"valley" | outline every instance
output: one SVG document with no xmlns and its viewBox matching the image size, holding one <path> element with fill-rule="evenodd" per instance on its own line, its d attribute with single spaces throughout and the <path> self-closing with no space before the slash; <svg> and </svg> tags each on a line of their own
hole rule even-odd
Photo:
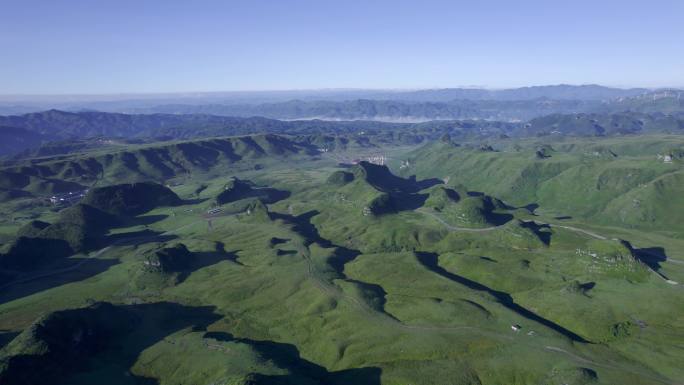
<svg viewBox="0 0 684 385">
<path fill-rule="evenodd" d="M 13 161 L 2 170 L 8 190 L 22 192 L 2 203 L 3 219 L 0 229 L 5 245 L 0 292 L 0 328 L 5 344 L 0 379 L 15 384 L 24 365 L 37 365 L 36 376 L 54 376 L 64 383 L 79 384 L 107 378 L 110 383 L 358 383 L 373 384 L 430 383 L 435 373 L 462 384 L 534 383 L 677 384 L 681 373 L 678 341 L 684 339 L 681 317 L 684 270 L 677 201 L 681 141 L 678 136 L 656 135 L 593 140 L 584 138 L 488 139 L 487 145 L 445 138 L 412 145 L 358 145 L 343 136 L 324 143 L 347 143 L 326 149 L 310 138 L 268 134 L 108 147 Z M 26 249 L 16 261 L 11 255 L 18 231 L 39 241 L 67 245 L 63 255 L 46 255 Z M 45 198 L 73 187 L 89 191 L 69 208 L 56 207 Z M 79 346 L 46 337 L 41 327 L 66 338 L 81 333 L 96 333 L 98 344 Z M 78 364 L 64 366 L 64 357 L 72 357 Z M 672 154 L 671 164 L 656 155 Z"/>
<path fill-rule="evenodd" d="M 0 9 L 0 288 L 0 385 L 684 385 L 684 70 L 684 2 L 675 0 L 626 1 L 352 1 L 84 1 L 6 0 Z"/>
</svg>

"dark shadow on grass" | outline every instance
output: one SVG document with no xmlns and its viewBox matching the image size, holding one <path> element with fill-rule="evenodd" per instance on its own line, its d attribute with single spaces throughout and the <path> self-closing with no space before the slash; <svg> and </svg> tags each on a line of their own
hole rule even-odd
<svg viewBox="0 0 684 385">
<path fill-rule="evenodd" d="M 344 276 L 344 265 L 354 260 L 361 252 L 331 243 L 331 241 L 320 236 L 317 228 L 311 223 L 311 219 L 320 213 L 315 209 L 297 216 L 272 212 L 273 219 L 280 219 L 293 225 L 293 230 L 305 239 L 305 247 L 315 243 L 324 248 L 336 248 L 335 253 L 328 263 L 339 275 Z"/>
<path fill-rule="evenodd" d="M 97 303 L 87 308 L 61 311 L 55 321 L 44 321 L 39 338 L 50 346 L 45 355 L 18 355 L 10 358 L 2 377 L 9 384 L 67 383 L 76 373 L 84 383 L 97 383 L 105 377 L 108 383 L 146 385 L 158 384 L 157 380 L 133 375 L 129 370 L 137 361 L 141 352 L 153 345 L 163 342 L 174 346 L 175 342 L 164 338 L 182 329 L 190 328 L 195 331 L 203 331 L 211 324 L 222 317 L 215 313 L 213 307 L 193 307 L 167 302 L 135 305 L 114 305 L 107 303 Z M 184 348 L 180 345 L 176 353 L 184 354 Z M 78 340 L 74 340 L 75 334 L 80 336 Z"/>
<path fill-rule="evenodd" d="M 256 351 L 266 360 L 272 361 L 277 366 L 285 369 L 290 373 L 283 375 L 266 375 L 258 374 L 252 376 L 253 384 L 300 384 L 305 383 L 338 384 L 380 385 L 381 368 L 371 367 L 344 370 L 340 371 L 329 371 L 325 368 L 301 357 L 300 353 L 295 345 L 270 341 L 261 341 L 244 338 L 238 338 L 228 333 L 222 332 L 206 332 L 204 338 L 225 342 L 234 342 L 248 345 Z"/>
<path fill-rule="evenodd" d="M 484 192 L 474 191 L 467 191 L 467 195 L 471 197 L 481 197 L 485 196 Z"/>
<path fill-rule="evenodd" d="M 165 235 L 164 233 L 155 231 L 148 229 L 143 230 L 123 233 L 112 234 L 105 237 L 105 244 L 108 245 L 124 246 L 137 245 L 145 243 L 158 242 L 166 242 L 178 238 L 176 235 Z"/>
<path fill-rule="evenodd" d="M 536 209 L 540 207 L 539 204 L 535 203 L 531 203 L 524 206 L 519 207 L 527 210 L 531 213 L 534 214 L 536 210 Z"/>
<path fill-rule="evenodd" d="M 398 192 L 390 194 L 392 202 L 393 208 L 397 211 L 408 211 L 415 210 L 423 206 L 425 202 L 429 196 L 428 194 L 408 193 L 402 192 Z"/>
<path fill-rule="evenodd" d="M 353 261 L 361 254 L 360 251 L 337 245 L 326 239 L 321 237 L 317 229 L 311 222 L 311 218 L 319 214 L 315 209 L 297 216 L 278 213 L 272 213 L 274 219 L 280 219 L 289 223 L 294 224 L 293 230 L 305 238 L 305 245 L 308 246 L 315 243 L 324 248 L 335 248 L 334 254 L 327 260 L 327 264 L 336 272 L 337 276 L 346 281 L 355 283 L 378 299 L 379 304 L 370 304 L 376 310 L 392 318 L 395 318 L 390 314 L 384 311 L 384 306 L 386 299 L 386 292 L 380 285 L 372 284 L 351 279 L 346 276 L 344 271 L 346 264 Z"/>
<path fill-rule="evenodd" d="M 664 248 L 660 247 L 648 247 L 646 248 L 631 248 L 634 256 L 640 261 L 648 266 L 652 269 L 657 271 L 661 269 L 661 263 L 666 261 L 668 259 Z"/>
<path fill-rule="evenodd" d="M 324 248 L 334 247 L 331 241 L 323 238 L 320 235 L 317 228 L 311 223 L 311 219 L 320 213 L 318 210 L 312 210 L 297 216 L 275 212 L 271 212 L 271 215 L 274 220 L 279 219 L 292 225 L 293 225 L 293 230 L 304 238 L 305 238 L 305 246 L 308 246 L 314 243 L 317 243 Z"/>
<path fill-rule="evenodd" d="M 670 279 L 660 271 L 662 262 L 665 262 L 668 258 L 664 248 L 660 247 L 634 248 L 628 241 L 623 240 L 622 244 L 628 247 L 634 257 L 638 260 L 646 265 L 664 279 L 668 280 Z"/>
<path fill-rule="evenodd" d="M 150 225 L 161 221 L 169 217 L 168 215 L 161 214 L 157 215 L 144 215 L 132 218 L 128 224 L 132 226 L 137 225 Z"/>
<path fill-rule="evenodd" d="M 596 283 L 594 282 L 588 282 L 586 283 L 580 285 L 580 286 L 584 293 L 588 292 L 596 286 Z"/>
<path fill-rule="evenodd" d="M 521 224 L 522 227 L 531 230 L 546 246 L 550 245 L 551 238 L 552 232 L 551 228 L 549 224 L 538 224 L 533 221 L 522 221 Z"/>
<path fill-rule="evenodd" d="M 225 250 L 225 245 L 221 242 L 215 242 L 215 250 L 210 252 L 192 252 L 193 260 L 191 268 L 181 271 L 177 280 L 177 284 L 184 282 L 192 273 L 200 269 L 217 264 L 223 261 L 228 261 L 242 266 L 244 265 L 237 260 L 237 256 L 235 252 L 229 252 Z"/>
<path fill-rule="evenodd" d="M 186 199 L 182 201 L 181 205 L 190 205 L 199 204 L 205 202 L 209 200 L 209 198 L 195 198 L 193 199 Z"/>
<path fill-rule="evenodd" d="M 289 239 L 278 238 L 276 237 L 272 237 L 269 241 L 269 246 L 273 247 L 277 245 L 279 245 L 285 243 L 289 241 Z"/>
<path fill-rule="evenodd" d="M 365 176 L 366 181 L 374 187 L 379 190 L 387 193 L 394 194 L 398 193 L 411 194 L 417 193 L 422 190 L 438 184 L 443 184 L 442 180 L 435 178 L 417 181 L 415 175 L 408 178 L 402 178 L 393 174 L 387 166 L 373 164 L 362 160 L 358 165 L 359 169 L 362 169 Z"/>
<path fill-rule="evenodd" d="M 515 218 L 512 214 L 505 213 L 487 212 L 483 213 L 488 223 L 495 226 L 500 226 L 505 224 Z"/>
<path fill-rule="evenodd" d="M 495 260 L 490 257 L 484 256 L 480 256 L 479 258 L 486 261 L 494 263 L 498 263 L 499 262 Z"/>
<path fill-rule="evenodd" d="M 363 299 L 366 304 L 374 310 L 387 316 L 400 323 L 401 321 L 385 310 L 387 292 L 385 291 L 383 287 L 377 284 L 369 283 L 348 278 L 347 277 L 346 281 L 354 283 L 365 293 Z"/>
<path fill-rule="evenodd" d="M 16 337 L 19 333 L 20 332 L 6 331 L 2 330 L 4 331 L 0 331 L 0 350 Z"/>
<path fill-rule="evenodd" d="M 41 270 L 33 271 L 27 274 L 16 276 L 11 282 L 0 284 L 0 304 L 2 304 L 37 293 L 67 284 L 84 280 L 102 273 L 107 270 L 112 266 L 118 264 L 118 260 L 109 259 L 83 258 L 71 258 L 70 265 L 61 267 L 53 271 L 47 270 L 39 271 Z"/>
<path fill-rule="evenodd" d="M 507 293 L 495 290 L 475 281 L 471 280 L 448 271 L 439 265 L 438 255 L 434 253 L 420 252 L 416 252 L 417 260 L 424 266 L 435 273 L 445 278 L 474 290 L 487 293 L 495 297 L 500 304 L 521 316 L 529 320 L 543 325 L 567 337 L 576 342 L 587 343 L 587 340 L 567 329 L 534 313 L 515 303 L 512 297 Z"/>
</svg>

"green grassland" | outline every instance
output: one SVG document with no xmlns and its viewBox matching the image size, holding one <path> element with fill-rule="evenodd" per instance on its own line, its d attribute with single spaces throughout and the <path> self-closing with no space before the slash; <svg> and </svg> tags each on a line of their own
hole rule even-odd
<svg viewBox="0 0 684 385">
<path fill-rule="evenodd" d="M 341 158 L 363 157 L 368 151 L 362 148 L 312 155 L 288 142 L 266 140 L 257 147 L 275 146 L 260 155 L 244 149 L 239 158 L 180 167 L 169 186 L 181 201 L 161 199 L 134 213 L 113 212 L 108 199 L 85 198 L 121 218 L 105 231 L 103 243 L 41 265 L 33 271 L 0 270 L 0 382 L 10 384 L 37 383 L 25 373 L 67 384 L 412 384 L 678 384 L 683 376 L 684 286 L 665 281 L 684 281 L 682 228 L 681 167 L 675 150 L 684 145 L 679 138 L 663 136 L 586 141 L 502 140 L 490 143 L 495 152 L 471 144 L 432 143 L 420 148 L 388 147 L 389 168 L 365 163 L 340 167 Z M 5 249 L 13 241 L 14 233 L 34 219 L 56 224 L 64 215 L 48 205 L 13 199 L 2 204 L 3 213 L 11 213 L 0 227 Z M 104 174 L 127 175 L 133 171 L 117 160 Z M 675 161 L 666 164 L 655 156 L 670 151 Z M 542 158 L 535 154 L 543 145 L 548 145 Z M 206 157 L 203 149 L 194 160 Z M 105 152 L 92 157 L 105 160 Z"/>
</svg>

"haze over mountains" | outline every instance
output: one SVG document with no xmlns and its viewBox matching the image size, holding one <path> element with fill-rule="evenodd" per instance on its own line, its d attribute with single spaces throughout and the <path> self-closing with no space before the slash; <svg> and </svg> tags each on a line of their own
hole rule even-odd
<svg viewBox="0 0 684 385">
<path fill-rule="evenodd" d="M 466 88 L 451 88 L 426 90 L 351 90 L 275 91 L 181 94 L 89 96 L 0 96 L 0 116 L 0 135 L 3 139 L 0 154 L 10 154 L 37 147 L 49 142 L 88 138 L 181 139 L 205 137 L 270 133 L 302 135 L 317 134 L 382 133 L 387 141 L 396 141 L 397 134 L 405 144 L 436 138 L 445 133 L 459 137 L 530 136 L 553 134 L 582 136 L 635 134 L 648 132 L 675 133 L 681 131 L 684 106 L 680 90 L 672 89 L 651 90 L 642 88 L 622 89 L 591 85 L 576 86 L 556 85 L 497 90 Z"/>
<path fill-rule="evenodd" d="M 598 86 L 552 86 L 502 90 L 454 89 L 406 91 L 331 90 L 158 96 L 44 99 L 5 108 L 18 113 L 0 116 L 0 278 L 7 282 L 0 287 L 0 343 L 0 382 L 18 385 L 55 377 L 58 383 L 107 378 L 117 383 L 171 383 L 302 384 L 434 384 L 447 377 L 462 385 L 535 384 L 645 384 L 654 378 L 668 385 L 681 376 L 681 310 L 682 254 L 684 170 L 684 107 L 679 90 L 616 89 Z M 207 368 L 178 370 L 173 360 Z M 403 372 L 407 357 L 421 372 Z M 240 358 L 227 370 L 226 354 Z M 209 314 L 187 305 L 208 304 Z"/>
<path fill-rule="evenodd" d="M 0 95 L 0 113 L 6 114 L 21 113 L 51 109 L 74 110 L 94 110 L 112 112 L 169 112 L 174 108 L 179 112 L 207 112 L 208 106 L 214 109 L 214 114 L 229 115 L 249 113 L 249 109 L 266 111 L 275 118 L 285 118 L 277 115 L 277 111 L 268 111 L 287 102 L 309 103 L 322 102 L 352 102 L 358 100 L 391 101 L 409 104 L 422 103 L 453 103 L 457 101 L 496 102 L 531 101 L 542 99 L 562 101 L 565 106 L 571 101 L 581 101 L 591 104 L 610 101 L 614 99 L 635 97 L 664 91 L 641 88 L 620 89 L 594 85 L 552 85 L 508 89 L 452 88 L 416 90 L 379 90 L 347 89 L 272 91 L 209 92 L 166 94 L 95 95 L 32 96 L 28 95 Z M 221 113 L 217 106 L 232 106 Z"/>
</svg>

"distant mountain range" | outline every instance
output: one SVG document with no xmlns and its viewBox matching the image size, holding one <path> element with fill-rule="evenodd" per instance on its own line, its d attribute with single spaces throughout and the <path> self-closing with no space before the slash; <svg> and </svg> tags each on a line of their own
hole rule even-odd
<svg viewBox="0 0 684 385">
<path fill-rule="evenodd" d="M 594 101 L 540 99 L 528 100 L 455 100 L 447 102 L 426 102 L 387 100 L 356 99 L 348 101 L 313 101 L 295 100 L 277 103 L 232 105 L 226 104 L 193 105 L 183 104 L 171 104 L 145 108 L 132 109 L 126 112 L 142 114 L 158 113 L 175 114 L 209 114 L 213 115 L 247 117 L 258 116 L 276 119 L 369 120 L 391 122 L 420 122 L 434 120 L 474 119 L 514 121 L 526 120 L 551 113 L 570 113 L 594 110 L 601 106 L 600 102 Z"/>
<path fill-rule="evenodd" d="M 537 136 L 552 135 L 575 136 L 607 136 L 649 133 L 684 133 L 684 119 L 675 117 L 671 115 L 637 113 L 633 112 L 625 112 L 612 114 L 555 114 L 533 119 L 516 130 L 518 136 Z"/>
<path fill-rule="evenodd" d="M 532 136 L 553 135 L 576 136 L 604 136 L 649 133 L 679 133 L 684 131 L 684 113 L 671 114 L 634 112 L 579 112 L 565 111 L 556 114 L 552 108 L 548 114 L 520 122 L 510 122 L 499 120 L 478 120 L 474 119 L 446 120 L 447 115 L 440 115 L 439 103 L 419 104 L 401 111 L 395 104 L 369 101 L 347 103 L 348 110 L 337 110 L 343 117 L 351 119 L 352 111 L 367 118 L 393 113 L 408 120 L 411 112 L 429 113 L 434 120 L 410 123 L 392 123 L 377 121 L 278 120 L 261 117 L 235 117 L 204 114 L 129 114 L 98 112 L 69 112 L 54 110 L 10 116 L 0 116 L 0 155 L 15 154 L 28 149 L 39 149 L 24 154 L 50 154 L 92 147 L 93 143 L 80 143 L 79 140 L 91 138 L 116 138 L 128 141 L 152 141 L 260 134 L 363 136 L 367 141 L 378 144 L 415 144 L 447 134 L 460 141 L 474 140 L 506 136 Z M 638 105 L 639 101 L 653 103 L 653 98 L 629 98 L 619 101 L 624 104 Z M 654 102 L 674 106 L 668 98 L 660 98 Z M 291 102 L 292 110 L 305 111 L 298 102 Z M 318 105 L 323 109 L 333 107 Z"/>
<path fill-rule="evenodd" d="M 471 90 L 418 91 L 410 94 L 397 94 L 393 100 L 361 99 L 338 101 L 324 101 L 291 100 L 283 102 L 256 104 L 169 104 L 129 109 L 127 113 L 205 114 L 248 117 L 257 116 L 279 119 L 367 120 L 395 122 L 415 122 L 435 120 L 475 119 L 513 121 L 524 121 L 549 114 L 596 113 L 615 113 L 627 111 L 675 114 L 684 113 L 684 101 L 679 90 L 661 90 L 652 92 L 640 89 L 626 90 L 604 89 L 587 86 L 588 90 L 571 88 L 561 92 L 547 92 L 535 88 L 497 91 Z M 421 94 L 432 95 L 431 99 L 445 99 L 439 101 L 408 97 Z M 616 96 L 609 98 L 599 98 L 599 96 Z"/>
<path fill-rule="evenodd" d="M 603 136 L 648 133 L 680 133 L 684 128 L 684 103 L 679 90 L 661 90 L 633 96 L 622 96 L 609 101 L 560 99 L 502 100 L 459 100 L 448 102 L 422 102 L 360 99 L 349 101 L 311 101 L 297 100 L 278 103 L 227 105 L 171 105 L 135 109 L 136 113 L 115 113 L 92 111 L 71 112 L 54 110 L 0 117 L 0 155 L 14 154 L 52 142 L 72 141 L 87 138 L 111 138 L 155 140 L 184 139 L 271 133 L 295 135 L 357 135 L 361 133 L 375 143 L 394 144 L 413 144 L 448 134 L 459 140 L 470 140 L 501 136 L 530 136 L 553 135 L 580 136 Z M 573 95 L 571 91 L 585 95 L 616 94 L 615 90 L 597 86 L 573 87 L 555 86 L 556 95 Z M 45 149 L 46 153 L 80 147 L 67 143 L 60 143 Z M 542 90 L 518 89 L 521 95 L 537 95 Z M 622 90 L 635 94 L 638 90 Z"/>
<path fill-rule="evenodd" d="M 447 131 L 459 139 L 483 137 L 509 132 L 515 125 L 510 123 L 494 121 L 438 121 L 412 124 L 365 121 L 324 121 L 318 120 L 284 121 L 259 117 L 248 118 L 215 116 L 204 114 L 175 115 L 171 114 L 129 114 L 97 112 L 68 112 L 55 110 L 11 116 L 0 116 L 0 138 L 8 138 L 0 147 L 0 155 L 16 153 L 51 142 L 57 142 L 28 153 L 36 155 L 40 153 L 50 154 L 92 146 L 92 143 L 78 143 L 83 138 L 114 138 L 144 140 L 162 140 L 200 138 L 270 133 L 296 135 L 352 135 L 362 134 L 368 140 L 386 143 L 395 143 L 411 144 L 434 138 Z"/>
<path fill-rule="evenodd" d="M 606 87 L 598 85 L 549 85 L 506 89 L 460 88 L 451 88 L 412 90 L 376 90 L 352 89 L 224 92 L 160 94 L 100 95 L 41 96 L 24 96 L 0 95 L 0 114 L 14 114 L 54 109 L 77 111 L 82 110 L 94 110 L 112 112 L 130 112 L 136 109 L 151 109 L 152 113 L 157 106 L 174 105 L 245 105 L 274 104 L 298 100 L 306 102 L 342 102 L 360 99 L 411 102 L 451 102 L 457 100 L 484 101 L 521 101 L 543 99 L 562 101 L 587 101 L 597 102 L 642 95 L 655 91 L 643 88 L 633 88 L 627 89 Z"/>
</svg>

